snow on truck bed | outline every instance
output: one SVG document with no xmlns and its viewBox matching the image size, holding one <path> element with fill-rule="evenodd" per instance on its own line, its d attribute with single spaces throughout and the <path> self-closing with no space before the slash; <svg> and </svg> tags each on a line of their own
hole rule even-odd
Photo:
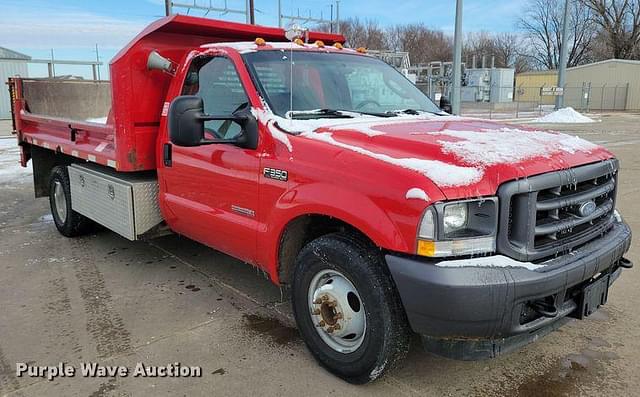
<svg viewBox="0 0 640 397">
<path fill-rule="evenodd" d="M 89 118 L 85 120 L 85 121 L 93 123 L 102 124 L 106 124 L 107 122 L 107 117 L 99 117 L 97 118 Z"/>
</svg>

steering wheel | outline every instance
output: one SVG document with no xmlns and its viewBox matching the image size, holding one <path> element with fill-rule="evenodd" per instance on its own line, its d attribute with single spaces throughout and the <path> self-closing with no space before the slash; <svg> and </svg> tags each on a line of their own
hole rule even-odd
<svg viewBox="0 0 640 397">
<path fill-rule="evenodd" d="M 377 106 L 379 109 L 381 106 L 377 101 L 373 100 L 365 100 L 356 105 L 356 109 L 360 110 L 361 109 L 368 105 L 372 104 Z"/>
</svg>

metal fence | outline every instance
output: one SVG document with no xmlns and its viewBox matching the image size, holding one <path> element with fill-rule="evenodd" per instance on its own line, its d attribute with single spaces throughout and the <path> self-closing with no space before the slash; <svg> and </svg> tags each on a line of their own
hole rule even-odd
<svg viewBox="0 0 640 397">
<path fill-rule="evenodd" d="M 585 83 L 578 85 L 566 85 L 563 87 L 564 107 L 572 107 L 577 110 L 584 111 L 623 111 L 627 109 L 627 104 L 629 88 L 629 84 L 615 85 L 594 86 L 590 83 Z M 514 94 L 514 102 L 519 103 L 532 103 L 535 105 L 554 105 L 556 97 L 551 95 L 543 95 L 543 90 L 544 86 L 531 87 L 523 86 L 516 86 Z"/>
<path fill-rule="evenodd" d="M 462 115 L 487 118 L 524 118 L 537 117 L 553 110 L 557 96 L 549 95 L 551 86 L 501 86 L 488 84 L 483 86 L 463 86 L 461 90 L 462 108 Z M 568 84 L 563 87 L 564 107 L 571 107 L 581 112 L 604 111 L 623 111 L 627 109 L 629 89 L 629 84 L 595 86 L 589 83 L 581 84 Z M 442 95 L 446 96 L 450 92 L 449 87 L 445 85 L 429 86 L 417 84 L 420 89 L 437 102 Z"/>
</svg>

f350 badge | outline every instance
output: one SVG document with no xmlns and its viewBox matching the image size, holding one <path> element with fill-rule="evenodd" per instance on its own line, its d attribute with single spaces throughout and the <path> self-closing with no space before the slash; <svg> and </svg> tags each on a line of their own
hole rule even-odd
<svg viewBox="0 0 640 397">
<path fill-rule="evenodd" d="M 272 168 L 264 168 L 263 173 L 264 177 L 271 179 L 274 179 L 280 181 L 288 181 L 288 172 L 285 170 L 276 169 Z"/>
</svg>

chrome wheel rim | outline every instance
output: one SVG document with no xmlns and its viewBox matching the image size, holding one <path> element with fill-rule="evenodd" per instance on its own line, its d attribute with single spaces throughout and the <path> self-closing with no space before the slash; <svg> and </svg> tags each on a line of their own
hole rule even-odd
<svg viewBox="0 0 640 397">
<path fill-rule="evenodd" d="M 58 181 L 54 181 L 54 188 L 53 195 L 54 197 L 55 211 L 60 222 L 65 224 L 67 215 L 67 209 L 66 196 L 65 196 L 62 184 Z"/>
<path fill-rule="evenodd" d="M 314 276 L 310 284 L 308 292 L 308 306 L 312 321 L 318 334 L 326 344 L 334 350 L 341 353 L 352 353 L 360 347 L 364 339 L 366 328 L 366 319 L 364 305 L 357 290 L 351 281 L 340 272 L 333 270 L 323 270 Z"/>
</svg>

